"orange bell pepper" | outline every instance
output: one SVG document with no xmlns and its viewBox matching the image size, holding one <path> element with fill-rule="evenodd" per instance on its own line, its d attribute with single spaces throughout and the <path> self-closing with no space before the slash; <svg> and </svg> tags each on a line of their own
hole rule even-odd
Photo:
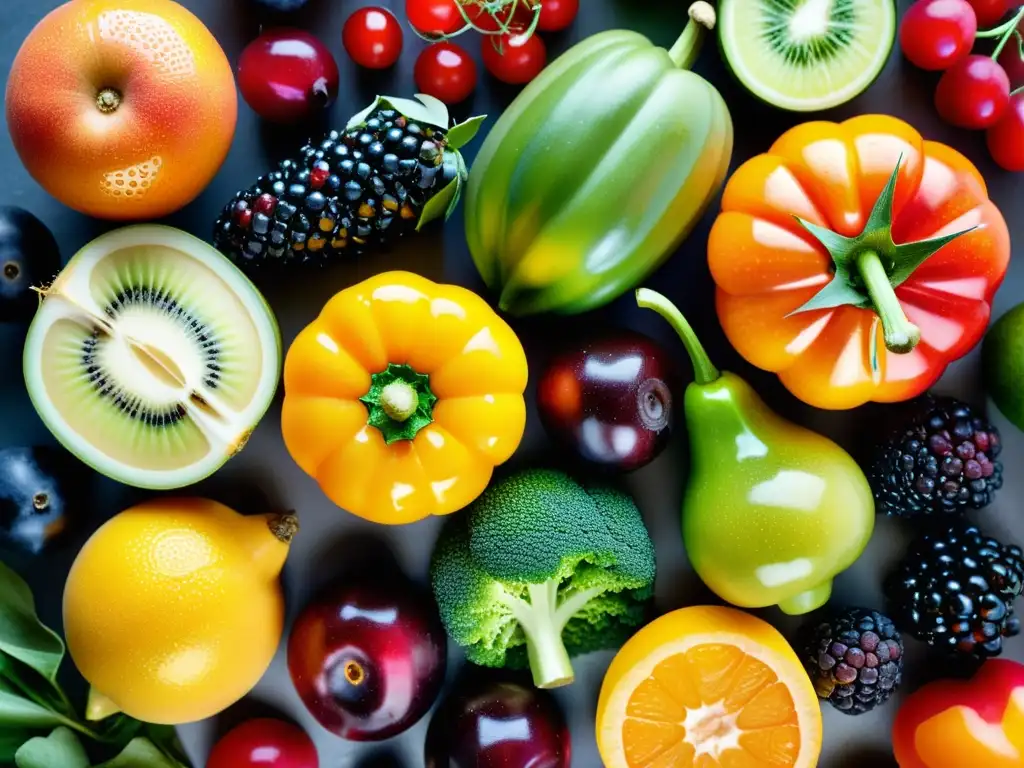
<svg viewBox="0 0 1024 768">
<path fill-rule="evenodd" d="M 767 152 L 744 163 L 729 180 L 708 243 L 709 266 L 717 287 L 717 310 L 728 340 L 751 364 L 777 373 L 785 386 L 804 402 L 825 409 L 849 409 L 869 401 L 892 402 L 913 398 L 933 384 L 950 362 L 964 355 L 982 338 L 989 319 L 991 301 L 1005 274 L 1011 252 L 1005 220 L 989 198 L 982 176 L 967 159 L 946 145 L 924 140 L 910 125 L 891 117 L 870 114 L 838 123 L 809 121 L 784 133 Z"/>
<path fill-rule="evenodd" d="M 509 459 L 521 441 L 526 418 L 523 394 L 527 381 L 527 363 L 522 345 L 510 327 L 478 296 L 462 287 L 438 284 L 408 272 L 383 273 L 339 293 L 326 304 L 318 318 L 300 333 L 287 354 L 284 371 L 283 437 L 288 450 L 302 469 L 315 478 L 328 497 L 340 507 L 377 523 L 401 524 L 456 511 L 473 501 L 487 486 L 495 466 Z"/>
<path fill-rule="evenodd" d="M 900 768 L 1024 768 L 1024 665 L 1013 661 L 997 659 L 987 661 L 970 681 L 942 680 L 925 685 L 905 700 L 894 722 L 893 741 L 895 756 Z"/>
</svg>

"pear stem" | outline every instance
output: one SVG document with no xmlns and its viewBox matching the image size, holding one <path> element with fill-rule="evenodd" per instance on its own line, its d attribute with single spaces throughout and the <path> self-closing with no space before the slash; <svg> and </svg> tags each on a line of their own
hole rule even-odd
<svg viewBox="0 0 1024 768">
<path fill-rule="evenodd" d="M 680 337 L 692 362 L 696 384 L 703 385 L 709 384 L 720 378 L 720 372 L 713 364 L 692 328 L 681 312 L 667 297 L 651 289 L 641 288 L 636 290 L 636 300 L 639 307 L 653 310 L 666 319 Z"/>
<path fill-rule="evenodd" d="M 300 527 L 298 517 L 292 513 L 284 513 L 271 517 L 268 521 L 268 526 L 272 534 L 280 541 L 285 544 L 290 544 Z"/>
<path fill-rule="evenodd" d="M 703 0 L 699 0 L 691 5 L 688 10 L 689 20 L 684 30 L 668 53 L 670 57 L 679 69 L 690 69 L 698 57 L 703 41 L 705 31 L 714 29 L 716 22 L 716 14 L 714 8 L 708 3 Z"/>
<path fill-rule="evenodd" d="M 872 250 L 866 250 L 856 257 L 857 268 L 882 323 L 885 345 L 892 353 L 905 354 L 913 350 L 921 338 L 920 329 L 909 321 L 894 291 L 878 253 Z"/>
</svg>

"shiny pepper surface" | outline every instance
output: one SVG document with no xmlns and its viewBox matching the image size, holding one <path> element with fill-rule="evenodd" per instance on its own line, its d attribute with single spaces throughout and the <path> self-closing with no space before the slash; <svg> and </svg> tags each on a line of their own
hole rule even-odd
<svg viewBox="0 0 1024 768">
<path fill-rule="evenodd" d="M 411 273 L 390 271 L 342 291 L 329 301 L 318 318 L 298 335 L 285 361 L 282 427 L 286 447 L 302 469 L 315 478 L 334 503 L 363 518 L 384 524 L 400 524 L 457 511 L 475 499 L 487 486 L 495 466 L 507 460 L 517 448 L 525 428 L 524 390 L 527 382 L 527 360 L 517 336 L 480 297 L 462 287 L 437 284 Z"/>
<path fill-rule="evenodd" d="M 900 768 L 1024 768 L 1024 665 L 1010 660 L 997 659 L 986 662 L 970 681 L 942 680 L 925 685 L 905 700 L 896 717 L 893 732 L 894 752 Z"/>
<path fill-rule="evenodd" d="M 869 114 L 840 123 L 808 122 L 786 132 L 767 152 L 744 163 L 729 180 L 708 244 L 709 265 L 717 287 L 717 310 L 730 342 L 750 363 L 778 374 L 782 383 L 804 402 L 825 409 L 848 409 L 869 401 L 894 402 L 917 396 L 935 382 L 950 362 L 964 355 L 981 339 L 989 319 L 991 301 L 1005 274 L 1010 254 L 1009 236 L 1003 217 L 988 197 L 983 177 L 967 159 L 946 145 L 924 140 L 910 125 L 891 117 Z M 897 167 L 894 189 L 888 188 Z"/>
</svg>

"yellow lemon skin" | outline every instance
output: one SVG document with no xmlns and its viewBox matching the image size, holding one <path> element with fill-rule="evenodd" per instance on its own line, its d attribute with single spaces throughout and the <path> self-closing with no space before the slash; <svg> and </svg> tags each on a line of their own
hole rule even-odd
<svg viewBox="0 0 1024 768">
<path fill-rule="evenodd" d="M 68 650 L 75 664 L 91 686 L 127 714 L 145 722 L 174 725 L 204 719 L 221 711 L 249 692 L 268 668 L 283 633 L 284 602 L 278 579 L 296 523 L 292 517 L 275 515 L 243 516 L 221 504 L 203 499 L 159 499 L 136 506 L 112 518 L 89 539 L 72 566 L 64 592 L 63 613 Z"/>
</svg>

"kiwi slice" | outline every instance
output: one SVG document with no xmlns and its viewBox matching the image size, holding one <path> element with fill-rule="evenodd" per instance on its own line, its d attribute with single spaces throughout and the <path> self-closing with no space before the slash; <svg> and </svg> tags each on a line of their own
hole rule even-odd
<svg viewBox="0 0 1024 768">
<path fill-rule="evenodd" d="M 239 451 L 272 401 L 280 375 L 281 349 L 277 324 L 266 302 L 248 279 L 211 246 L 181 231 L 166 226 L 143 225 L 124 228 L 101 236 L 75 255 L 48 289 L 30 328 L 24 352 L 24 371 L 29 394 L 40 416 L 57 438 L 83 461 L 113 479 L 137 487 L 160 489 L 184 487 L 208 476 Z"/>
<path fill-rule="evenodd" d="M 739 81 L 756 96 L 777 107 L 793 111 L 812 111 L 830 108 L 847 102 L 865 90 L 884 68 L 894 43 L 897 26 L 895 3 L 891 0 L 720 0 L 718 14 L 719 38 L 724 58 Z"/>
</svg>

